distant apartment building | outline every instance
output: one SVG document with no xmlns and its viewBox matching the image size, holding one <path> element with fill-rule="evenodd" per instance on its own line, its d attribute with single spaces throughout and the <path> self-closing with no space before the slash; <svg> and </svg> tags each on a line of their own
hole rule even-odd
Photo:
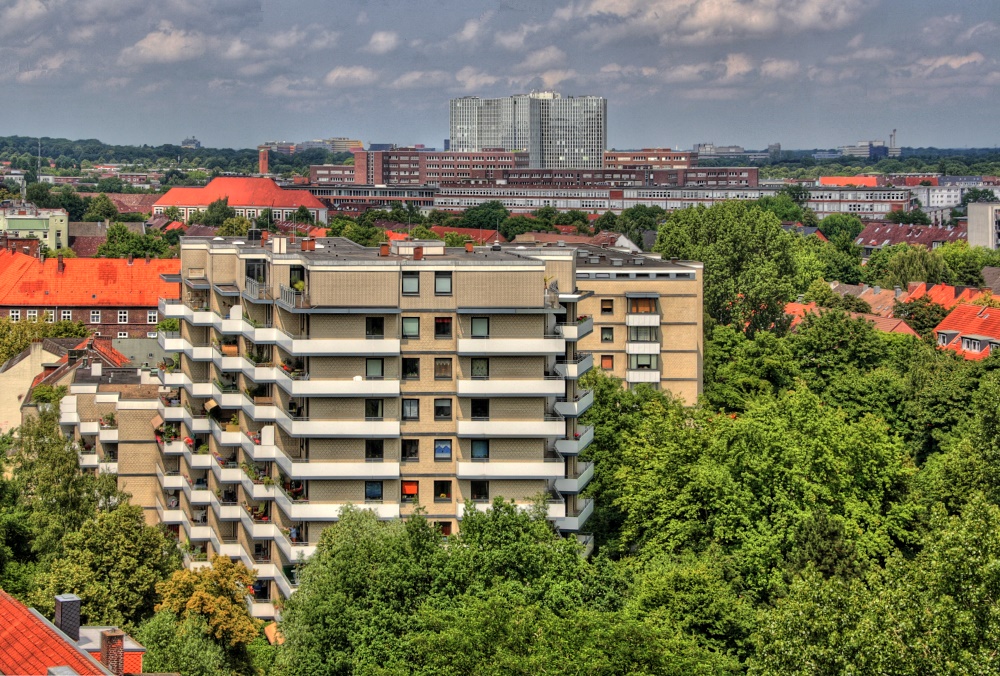
<svg viewBox="0 0 1000 676">
<path fill-rule="evenodd" d="M 701 392 L 702 336 L 702 266 L 590 247 L 445 247 L 441 241 L 397 241 L 372 250 L 339 238 L 297 241 L 273 236 L 262 244 L 215 238 L 183 238 L 181 245 L 181 300 L 161 303 L 163 314 L 181 320 L 179 333 L 159 336 L 164 348 L 178 356 L 161 376 L 164 389 L 157 410 L 162 421 L 160 451 L 145 473 L 157 476 L 156 510 L 160 522 L 179 528 L 197 553 L 191 567 L 216 554 L 242 560 L 259 573 L 250 608 L 257 617 L 274 616 L 274 602 L 293 593 L 298 585 L 297 563 L 312 554 L 323 531 L 336 521 L 347 503 L 375 512 L 382 519 L 406 518 L 419 508 L 447 534 L 459 528 L 466 509 L 486 509 L 498 495 L 524 506 L 542 495 L 551 524 L 569 537 L 584 532 L 594 504 L 582 495 L 594 468 L 578 456 L 593 440 L 594 429 L 579 422 L 595 394 L 579 386 L 579 377 L 598 366 L 634 385 L 641 383 L 667 389 L 692 404 Z"/>
<path fill-rule="evenodd" d="M 352 163 L 351 165 L 314 165 L 310 166 L 310 184 L 353 184 L 355 181 L 355 167 Z"/>
<path fill-rule="evenodd" d="M 960 206 L 966 189 L 955 185 L 922 186 L 917 185 L 909 188 L 914 198 L 918 199 L 923 209 L 948 209 Z"/>
<path fill-rule="evenodd" d="M 893 146 L 886 146 L 884 140 L 870 140 L 868 141 L 859 141 L 853 145 L 843 146 L 839 148 L 841 156 L 871 159 L 895 158 L 901 156 L 901 149 Z"/>
<path fill-rule="evenodd" d="M 0 315 L 14 321 L 65 321 L 82 322 L 96 336 L 108 338 L 138 338 L 155 337 L 157 325 L 161 319 L 157 306 L 159 297 L 177 297 L 176 285 L 165 284 L 160 277 L 164 274 L 176 274 L 180 265 L 178 259 L 161 259 L 49 258 L 39 259 L 23 254 L 0 250 Z"/>
<path fill-rule="evenodd" d="M 693 153 L 700 159 L 710 160 L 711 159 L 731 159 L 744 158 L 750 161 L 761 161 L 769 159 L 771 155 L 771 151 L 759 151 L 747 150 L 743 146 L 733 145 L 717 145 L 710 142 L 708 143 L 698 143 L 693 145 Z M 778 148 L 780 152 L 780 144 Z"/>
<path fill-rule="evenodd" d="M 492 99 L 465 97 L 450 100 L 450 150 L 460 152 L 476 152 L 492 148 L 529 152 L 529 167 L 564 168 L 601 168 L 607 140 L 607 99 L 596 96 L 577 96 L 563 97 L 557 92 L 533 92 L 529 94 Z"/>
<path fill-rule="evenodd" d="M 698 157 L 697 152 L 674 150 L 667 148 L 645 148 L 637 151 L 605 151 L 603 158 L 603 167 L 611 169 L 685 169 L 696 165 Z"/>
<path fill-rule="evenodd" d="M 1000 242 L 1000 203 L 970 203 L 967 208 L 968 218 L 968 241 L 970 246 L 982 246 L 993 249 L 997 249 Z"/>
<path fill-rule="evenodd" d="M 354 151 L 354 161 L 353 182 L 360 185 L 434 185 L 451 181 L 458 181 L 474 178 L 492 177 L 496 171 L 528 167 L 528 152 L 508 152 L 501 149 L 489 149 L 477 152 L 445 152 L 421 150 L 413 148 L 404 148 L 382 151 Z M 317 182 L 335 182 L 321 179 L 335 178 L 332 167 L 326 175 L 317 172 Z M 347 177 L 345 171 L 340 173 Z"/>
<path fill-rule="evenodd" d="M 323 149 L 335 153 L 346 153 L 365 148 L 363 142 L 358 139 L 352 139 L 345 137 L 333 137 L 325 139 L 318 139 L 302 142 L 295 144 L 294 152 L 300 152 L 311 149 Z"/>
<path fill-rule="evenodd" d="M 188 149 L 199 149 L 203 146 L 198 139 L 192 136 L 184 139 L 181 144 L 181 148 Z"/>
<path fill-rule="evenodd" d="M 185 220 L 197 212 L 206 209 L 212 202 L 222 199 L 228 200 L 228 206 L 234 209 L 237 215 L 252 219 L 258 216 L 266 209 L 271 210 L 273 220 L 290 220 L 300 206 L 305 206 L 314 220 L 324 224 L 327 220 L 327 207 L 307 191 L 281 188 L 271 178 L 217 177 L 203 187 L 183 187 L 173 188 L 156 200 L 152 209 L 154 214 L 163 214 L 168 207 L 177 207 Z"/>
<path fill-rule="evenodd" d="M 325 205 L 329 214 L 358 215 L 370 209 L 389 209 L 398 204 L 404 206 L 412 204 L 422 209 L 429 209 L 433 207 L 436 188 L 428 186 L 355 185 L 351 184 L 341 185 L 325 184 L 320 183 L 296 188 L 312 195 Z"/>
<path fill-rule="evenodd" d="M 578 210 L 600 213 L 607 211 L 617 213 L 637 205 L 656 206 L 669 211 L 700 205 L 708 206 L 730 200 L 754 200 L 779 194 L 780 186 L 747 188 L 733 187 L 662 187 L 652 186 L 619 188 L 604 186 L 558 187 L 544 186 L 510 186 L 494 181 L 475 185 L 455 184 L 441 186 L 434 196 L 434 208 L 449 211 L 459 211 L 493 200 L 499 201 L 513 214 L 527 214 L 541 207 L 550 206 L 559 210 Z M 806 205 L 821 218 L 833 214 L 851 214 L 874 219 L 884 218 L 890 211 L 910 208 L 911 198 L 908 189 L 890 188 L 866 188 L 812 187 Z"/>
<path fill-rule="evenodd" d="M 51 251 L 68 245 L 68 213 L 62 209 L 39 208 L 29 202 L 5 202 L 0 207 L 0 231 L 14 238 L 29 238 L 36 239 Z"/>
</svg>

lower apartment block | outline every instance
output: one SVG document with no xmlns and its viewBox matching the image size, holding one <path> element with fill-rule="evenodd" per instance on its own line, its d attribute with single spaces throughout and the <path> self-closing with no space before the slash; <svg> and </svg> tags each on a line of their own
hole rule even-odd
<svg viewBox="0 0 1000 676">
<path fill-rule="evenodd" d="M 402 241 L 367 249 L 346 240 L 273 237 L 261 243 L 219 238 L 182 238 L 180 276 L 165 278 L 180 285 L 179 299 L 160 301 L 161 316 L 181 320 L 178 333 L 160 333 L 158 340 L 171 357 L 162 364 L 153 420 L 147 423 L 154 449 L 145 472 L 152 483 L 151 510 L 179 534 L 190 567 L 205 565 L 216 554 L 240 560 L 259 571 L 251 608 L 261 618 L 275 615 L 274 602 L 295 592 L 299 563 L 313 553 L 323 531 L 337 520 L 346 504 L 373 511 L 382 519 L 404 518 L 421 508 L 444 534 L 458 531 L 466 509 L 486 509 L 497 495 L 526 507 L 541 499 L 554 528 L 584 541 L 593 502 L 582 495 L 594 469 L 579 457 L 593 439 L 594 429 L 578 421 L 593 403 L 593 394 L 578 382 L 607 353 L 616 359 L 607 369 L 631 383 L 645 382 L 672 391 L 693 403 L 701 389 L 701 264 L 672 262 L 610 250 L 588 251 L 564 247 L 444 247 L 441 241 Z"/>
</svg>

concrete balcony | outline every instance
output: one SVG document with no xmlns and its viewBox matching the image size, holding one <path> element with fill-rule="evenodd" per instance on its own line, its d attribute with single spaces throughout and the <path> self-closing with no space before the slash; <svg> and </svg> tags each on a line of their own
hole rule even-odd
<svg viewBox="0 0 1000 676">
<path fill-rule="evenodd" d="M 661 316 L 657 313 L 630 313 L 626 315 L 626 326 L 647 327 L 658 327 L 661 323 Z"/>
<path fill-rule="evenodd" d="M 241 407 L 243 402 L 243 394 L 237 389 L 235 385 L 231 386 L 223 385 L 221 388 L 218 382 L 212 382 L 212 397 L 221 407 L 229 409 Z"/>
<path fill-rule="evenodd" d="M 194 541 L 209 541 L 213 536 L 212 528 L 206 524 L 199 524 L 193 523 L 189 520 L 185 520 L 182 525 L 189 540 Z"/>
<path fill-rule="evenodd" d="M 241 331 L 243 336 L 254 343 L 273 344 L 277 342 L 280 331 L 274 327 L 255 326 L 249 322 L 245 318 L 242 320 Z"/>
<path fill-rule="evenodd" d="M 244 321 L 242 317 L 242 313 L 241 306 L 235 306 L 230 310 L 231 314 L 229 318 L 224 318 L 217 314 L 213 313 L 213 327 L 219 332 L 225 335 L 240 335 L 243 330 Z"/>
<path fill-rule="evenodd" d="M 470 420 L 458 419 L 457 424 L 457 436 L 467 438 L 523 438 L 560 437 L 565 435 L 565 421 L 561 418 L 544 418 L 546 419 L 523 420 L 496 419 L 486 420 Z"/>
<path fill-rule="evenodd" d="M 269 486 L 262 483 L 256 483 L 244 474 L 241 479 L 241 483 L 246 494 L 250 498 L 256 501 L 271 500 L 275 499 L 275 487 L 273 484 Z"/>
<path fill-rule="evenodd" d="M 273 620 L 277 614 L 275 607 L 271 601 L 265 602 L 248 601 L 248 609 L 252 617 L 263 620 Z"/>
<path fill-rule="evenodd" d="M 186 339 L 182 338 L 180 332 L 173 332 L 159 331 L 157 335 L 157 341 L 159 346 L 164 350 L 168 352 L 183 352 L 186 348 L 190 348 L 190 344 Z"/>
<path fill-rule="evenodd" d="M 293 396 L 360 397 L 398 397 L 400 393 L 400 384 L 398 379 L 366 379 L 361 376 L 351 379 L 311 379 L 307 376 L 294 379 L 281 369 L 277 369 L 276 383 L 279 387 Z"/>
<path fill-rule="evenodd" d="M 78 458 L 79 466 L 84 469 L 97 468 L 99 464 L 99 460 L 96 452 L 91 452 L 89 453 L 78 453 Z"/>
<path fill-rule="evenodd" d="M 193 346 L 190 345 L 182 352 L 188 357 L 194 361 L 205 362 L 210 361 L 213 359 L 215 352 L 211 346 L 203 346 L 205 345 Z"/>
<path fill-rule="evenodd" d="M 274 425 L 263 426 L 260 432 L 251 437 L 244 433 L 241 433 L 241 446 L 245 453 L 252 459 L 257 461 L 274 460 L 280 454 L 274 443 Z"/>
<path fill-rule="evenodd" d="M 241 483 L 243 476 L 242 470 L 235 461 L 230 462 L 226 464 L 221 464 L 215 456 L 211 456 L 213 461 L 211 468 L 212 472 L 215 477 L 217 482 L 223 484 L 230 484 Z"/>
<path fill-rule="evenodd" d="M 224 503 L 212 493 L 210 500 L 211 507 L 217 518 L 224 521 L 233 521 L 240 520 L 243 509 L 239 504 L 234 502 L 230 503 Z"/>
<path fill-rule="evenodd" d="M 185 445 L 184 457 L 188 465 L 191 469 L 210 469 L 215 462 L 215 458 L 210 453 L 195 453 Z"/>
<path fill-rule="evenodd" d="M 594 473 L 594 464 L 590 462 L 577 461 L 577 476 L 574 478 L 558 478 L 555 482 L 555 490 L 561 493 L 568 494 L 577 494 L 583 491 L 592 478 Z"/>
<path fill-rule="evenodd" d="M 370 462 L 294 461 L 283 453 L 279 452 L 276 457 L 276 462 L 284 474 L 289 478 L 295 480 L 327 479 L 332 480 L 342 479 L 373 480 L 395 480 L 400 478 L 400 464 L 396 462 Z"/>
<path fill-rule="evenodd" d="M 100 462 L 97 467 L 97 474 L 118 474 L 118 464 L 117 460 L 109 462 Z"/>
<path fill-rule="evenodd" d="M 651 354 L 656 355 L 660 354 L 662 348 L 660 342 L 637 342 L 631 341 L 626 343 L 626 353 L 631 355 L 633 354 L 640 355 Z"/>
<path fill-rule="evenodd" d="M 195 433 L 206 433 L 211 431 L 211 419 L 205 414 L 195 415 L 185 409 L 182 420 L 190 432 Z"/>
<path fill-rule="evenodd" d="M 561 518 L 557 518 L 554 525 L 561 531 L 572 532 L 579 532 L 583 527 L 593 512 L 595 502 L 591 499 L 578 498 L 577 503 L 579 507 L 578 511 L 574 514 L 566 514 Z"/>
<path fill-rule="evenodd" d="M 278 409 L 275 404 L 273 397 L 253 397 L 252 399 L 245 394 L 241 401 L 241 407 L 245 414 L 257 422 L 271 422 L 275 421 Z"/>
<path fill-rule="evenodd" d="M 100 429 L 100 425 L 98 421 L 80 421 L 80 435 L 97 435 Z"/>
<path fill-rule="evenodd" d="M 556 373 L 567 379 L 578 379 L 593 368 L 593 354 L 580 354 L 577 359 L 572 361 L 563 360 L 556 363 L 554 369 Z"/>
<path fill-rule="evenodd" d="M 183 490 L 183 486 L 188 482 L 180 475 L 179 471 L 172 471 L 166 472 L 161 468 L 159 464 L 155 464 L 155 471 L 159 484 L 164 490 Z"/>
<path fill-rule="evenodd" d="M 271 383 L 276 381 L 278 377 L 278 373 L 280 369 L 269 362 L 262 364 L 257 364 L 244 356 L 241 359 L 241 370 L 244 375 L 252 380 L 256 383 Z"/>
<path fill-rule="evenodd" d="M 244 359 L 236 352 L 232 354 L 222 354 L 217 346 L 212 352 L 212 361 L 216 368 L 222 371 L 241 371 Z M 225 348 L 229 346 L 221 346 Z"/>
<path fill-rule="evenodd" d="M 209 417 L 209 424 L 213 437 L 218 444 L 225 446 L 236 446 L 241 445 L 241 433 L 237 424 L 234 429 L 229 423 L 223 424 Z"/>
<path fill-rule="evenodd" d="M 565 393 L 565 382 L 563 378 L 546 377 L 533 379 L 505 379 L 495 378 L 473 379 L 458 379 L 458 396 L 479 397 L 504 397 L 559 396 Z"/>
<path fill-rule="evenodd" d="M 626 382 L 631 383 L 659 383 L 661 378 L 660 370 L 658 369 L 631 369 L 626 371 Z"/>
<path fill-rule="evenodd" d="M 189 501 L 193 505 L 209 505 L 214 494 L 207 488 L 207 484 L 200 484 L 197 489 L 186 478 L 183 483 L 182 488 Z"/>
<path fill-rule="evenodd" d="M 307 559 L 315 553 L 317 545 L 300 542 L 293 542 L 280 529 L 274 540 L 279 549 L 288 561 L 298 561 L 300 558 Z"/>
<path fill-rule="evenodd" d="M 462 356 L 522 356 L 559 355 L 565 352 L 565 339 L 558 336 L 547 336 L 534 338 L 520 338 L 492 337 L 474 338 L 470 337 L 458 339 L 458 354 Z"/>
<path fill-rule="evenodd" d="M 164 386 L 173 387 L 184 387 L 189 390 L 191 386 L 191 381 L 185 373 L 178 368 L 172 372 L 162 371 L 159 372 L 160 381 Z"/>
<path fill-rule="evenodd" d="M 118 443 L 119 439 L 119 431 L 117 427 L 118 426 L 110 427 L 101 426 L 98 435 L 99 440 L 103 443 Z"/>
<path fill-rule="evenodd" d="M 563 455 L 578 455 L 592 443 L 594 436 L 594 426 L 577 426 L 577 436 L 572 439 L 557 439 L 555 443 L 555 448 L 557 452 Z"/>
<path fill-rule="evenodd" d="M 282 510 L 290 519 L 297 521 L 335 521 L 339 519 L 341 511 L 346 507 L 346 503 L 322 503 L 291 500 L 283 491 L 279 490 L 275 502 L 278 508 Z M 354 508 L 372 510 L 380 520 L 400 518 L 399 503 L 355 503 Z"/>
<path fill-rule="evenodd" d="M 327 338 L 316 338 L 293 336 L 278 330 L 276 343 L 292 356 L 364 356 L 373 357 L 398 356 L 400 352 L 400 339 L 378 338 L 335 339 Z"/>
<path fill-rule="evenodd" d="M 159 519 L 160 523 L 167 524 L 183 524 L 188 520 L 186 514 L 180 508 L 173 508 L 169 509 L 164 506 L 159 496 L 155 496 L 155 506 Z"/>
<path fill-rule="evenodd" d="M 185 314 L 184 311 L 186 307 L 182 303 L 180 299 L 168 299 L 160 298 L 158 301 L 158 312 L 165 318 L 184 318 Z"/>
<path fill-rule="evenodd" d="M 545 460 L 517 462 L 479 461 L 458 461 L 457 466 L 457 478 L 462 480 L 526 480 L 559 479 L 565 475 L 565 461 L 559 457 Z"/>
<path fill-rule="evenodd" d="M 247 510 L 240 507 L 240 522 L 250 537 L 254 539 L 267 540 L 274 539 L 275 535 L 281 532 L 273 521 L 269 519 L 265 521 L 254 519 Z"/>
<path fill-rule="evenodd" d="M 594 328 L 593 316 L 587 316 L 583 321 L 569 322 L 556 325 L 556 332 L 568 341 L 575 342 L 592 333 Z"/>
<path fill-rule="evenodd" d="M 189 450 L 182 440 L 174 440 L 172 441 L 165 441 L 159 444 L 162 454 L 169 456 L 178 456 L 183 455 L 186 453 L 190 453 L 190 448 Z"/>
<path fill-rule="evenodd" d="M 286 413 L 279 410 L 276 416 L 276 421 L 288 434 L 297 437 L 351 438 L 386 438 L 399 436 L 400 425 L 398 420 L 325 420 L 305 418 L 292 418 Z"/>
<path fill-rule="evenodd" d="M 592 390 L 584 390 L 579 392 L 577 398 L 573 401 L 556 401 L 554 405 L 554 409 L 556 413 L 565 417 L 573 418 L 578 417 L 584 413 L 593 405 L 594 395 Z"/>
</svg>

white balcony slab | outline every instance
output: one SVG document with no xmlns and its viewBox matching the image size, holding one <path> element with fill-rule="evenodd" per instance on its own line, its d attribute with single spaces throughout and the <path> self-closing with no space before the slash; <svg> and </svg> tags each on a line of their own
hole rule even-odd
<svg viewBox="0 0 1000 676">
<path fill-rule="evenodd" d="M 98 474 L 118 474 L 118 461 L 113 461 L 111 462 L 102 462 L 98 464 L 97 469 Z"/>
<path fill-rule="evenodd" d="M 157 336 L 157 342 L 162 349 L 168 352 L 181 352 L 190 347 L 189 341 L 181 337 L 179 333 L 166 332 L 160 331 Z"/>
<path fill-rule="evenodd" d="M 400 352 L 400 339 L 347 339 L 301 338 L 295 337 L 278 330 L 276 343 L 286 351 L 295 356 L 397 356 Z"/>
<path fill-rule="evenodd" d="M 324 503 L 301 501 L 293 501 L 282 491 L 278 491 L 275 503 L 290 519 L 297 521 L 334 521 L 339 519 L 341 511 L 345 508 L 346 503 Z M 379 519 L 391 519 L 400 518 L 399 503 L 356 503 L 352 507 L 373 511 Z"/>
<path fill-rule="evenodd" d="M 113 428 L 108 428 L 100 427 L 98 436 L 101 442 L 110 443 L 117 443 L 119 439 L 119 431 L 117 427 Z"/>
<path fill-rule="evenodd" d="M 210 345 L 197 345 L 199 346 L 188 345 L 183 352 L 189 358 L 195 361 L 204 362 L 211 361 L 215 353 L 213 349 Z"/>
<path fill-rule="evenodd" d="M 558 453 L 565 455 L 577 455 L 587 448 L 593 440 L 594 436 L 594 426 L 581 426 L 577 425 L 577 436 L 572 439 L 557 439 L 555 443 L 555 448 Z"/>
<path fill-rule="evenodd" d="M 643 313 L 639 314 L 626 314 L 626 326 L 647 327 L 656 327 L 660 326 L 661 320 L 661 316 L 656 313 Z"/>
<path fill-rule="evenodd" d="M 594 464 L 591 462 L 585 462 L 577 461 L 578 476 L 574 478 L 560 478 L 555 481 L 555 490 L 561 493 L 573 494 L 577 494 L 583 491 L 592 478 L 594 473 Z"/>
<path fill-rule="evenodd" d="M 251 379 L 258 384 L 275 382 L 281 369 L 275 366 L 259 366 L 245 357 L 241 359 L 241 370 L 245 376 Z"/>
<path fill-rule="evenodd" d="M 276 421 L 286 432 L 293 436 L 336 438 L 382 438 L 395 437 L 399 435 L 399 420 L 332 420 L 292 418 L 285 413 L 279 410 L 276 416 Z"/>
<path fill-rule="evenodd" d="M 589 316 L 582 321 L 557 324 L 556 328 L 556 332 L 561 335 L 568 341 L 577 341 L 593 332 L 594 326 L 593 317 Z"/>
<path fill-rule="evenodd" d="M 461 461 L 457 463 L 457 478 L 461 480 L 528 480 L 557 479 L 563 477 L 565 473 L 565 462 L 560 459 L 553 461 L 501 462 L 495 461 L 475 462 Z"/>
<path fill-rule="evenodd" d="M 588 410 L 593 404 L 594 398 L 594 394 L 592 390 L 585 390 L 578 393 L 578 398 L 574 401 L 557 401 L 554 405 L 555 412 L 566 417 L 578 417 Z"/>
<path fill-rule="evenodd" d="M 96 453 L 78 453 L 78 460 L 80 468 L 96 468 L 100 462 Z"/>
<path fill-rule="evenodd" d="M 576 361 L 570 362 L 557 362 L 554 368 L 555 372 L 567 379 L 578 379 L 593 368 L 593 354 L 581 354 Z"/>
<path fill-rule="evenodd" d="M 277 614 L 275 607 L 271 602 L 248 602 L 248 608 L 251 615 L 256 618 L 266 620 L 270 620 L 275 618 Z"/>
<path fill-rule="evenodd" d="M 228 426 L 224 426 L 213 419 L 209 418 L 209 423 L 212 434 L 217 443 L 224 446 L 236 446 L 241 444 L 241 433 L 239 429 L 227 429 Z"/>
<path fill-rule="evenodd" d="M 240 520 L 243 509 L 240 505 L 234 503 L 222 503 L 214 494 L 211 496 L 210 505 L 217 518 L 224 521 Z"/>
<path fill-rule="evenodd" d="M 639 342 L 631 341 L 626 343 L 626 353 L 631 355 L 632 354 L 660 354 L 662 348 L 659 342 Z"/>
<path fill-rule="evenodd" d="M 357 379 L 293 379 L 279 368 L 275 382 L 280 388 L 294 396 L 387 397 L 397 397 L 400 393 L 400 384 L 398 380 L 386 379 L 365 379 L 359 375 Z"/>
<path fill-rule="evenodd" d="M 242 323 L 241 332 L 244 337 L 255 343 L 265 343 L 272 344 L 277 342 L 280 331 L 276 328 L 272 327 L 255 327 L 244 319 Z"/>
<path fill-rule="evenodd" d="M 100 426 L 98 421 L 80 421 L 80 434 L 85 435 L 97 435 L 100 429 Z"/>
<path fill-rule="evenodd" d="M 579 513 L 575 516 L 564 515 L 563 517 L 555 519 L 555 525 L 560 531 L 575 532 L 579 532 L 583 527 L 593 512 L 594 507 L 594 503 L 592 499 L 577 498 L 578 505 L 582 504 Z"/>
<path fill-rule="evenodd" d="M 182 490 L 184 485 L 186 484 L 186 480 L 181 476 L 179 472 L 175 473 L 165 473 L 158 464 L 155 464 L 155 472 L 160 486 L 165 490 Z"/>
<path fill-rule="evenodd" d="M 565 381 L 559 378 L 513 379 L 458 379 L 458 396 L 481 397 L 521 397 L 544 396 L 559 396 L 565 393 Z"/>
<path fill-rule="evenodd" d="M 659 369 L 638 369 L 634 370 L 626 370 L 626 382 L 633 383 L 659 383 L 661 378 L 661 374 Z"/>
<path fill-rule="evenodd" d="M 561 419 L 533 420 L 461 420 L 457 420 L 457 436 L 468 438 L 487 438 L 494 437 L 517 438 L 559 437 L 565 435 L 565 421 Z"/>
<path fill-rule="evenodd" d="M 279 531 L 274 540 L 279 549 L 287 560 L 297 562 L 300 558 L 307 559 L 315 553 L 316 549 L 316 545 L 312 545 L 297 543 L 292 543 L 286 535 Z"/>
<path fill-rule="evenodd" d="M 171 509 L 165 508 L 158 496 L 155 500 L 155 506 L 160 522 L 166 524 L 182 524 L 187 521 L 187 517 L 183 510 L 177 508 Z"/>
<path fill-rule="evenodd" d="M 246 511 L 247 510 L 241 508 L 240 522 L 247 533 L 252 539 L 259 540 L 272 540 L 280 531 L 277 526 L 273 521 L 254 521 Z"/>
<path fill-rule="evenodd" d="M 398 462 L 295 462 L 283 453 L 279 452 L 275 458 L 282 471 L 288 478 L 296 480 L 324 479 L 393 480 L 399 478 L 400 466 Z"/>
<path fill-rule="evenodd" d="M 560 337 L 538 338 L 459 338 L 458 343 L 458 354 L 465 356 L 478 356 L 503 355 L 518 356 L 541 355 L 559 355 L 565 352 L 565 339 Z"/>
<path fill-rule="evenodd" d="M 242 370 L 243 358 L 237 355 L 224 356 L 217 350 L 213 350 L 212 361 L 216 368 L 223 371 L 238 371 Z"/>
<path fill-rule="evenodd" d="M 248 477 L 244 474 L 241 480 L 242 485 L 246 494 L 251 498 L 258 501 L 263 500 L 273 500 L 275 497 L 275 485 L 267 486 L 261 483 L 255 483 Z"/>
</svg>

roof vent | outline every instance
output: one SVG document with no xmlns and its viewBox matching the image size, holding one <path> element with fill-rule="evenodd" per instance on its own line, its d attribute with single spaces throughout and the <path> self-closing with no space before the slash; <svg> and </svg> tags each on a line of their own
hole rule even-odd
<svg viewBox="0 0 1000 676">
<path fill-rule="evenodd" d="M 634 264 L 635 265 L 639 266 L 644 265 L 644 259 L 642 258 L 636 258 L 632 260 Z"/>
<path fill-rule="evenodd" d="M 563 240 L 558 240 L 557 245 L 557 246 L 561 247 L 565 247 L 566 245 L 565 241 Z"/>
<path fill-rule="evenodd" d="M 624 262 L 623 260 L 618 258 L 615 258 L 611 260 L 612 267 L 613 266 L 618 267 L 622 267 Z"/>
<path fill-rule="evenodd" d="M 589 258 L 589 263 L 594 264 L 598 264 L 600 261 L 600 257 L 596 256 L 593 256 Z"/>
<path fill-rule="evenodd" d="M 497 243 L 494 243 L 491 248 L 492 251 L 497 251 L 495 252 L 501 251 L 502 247 Z"/>
</svg>

